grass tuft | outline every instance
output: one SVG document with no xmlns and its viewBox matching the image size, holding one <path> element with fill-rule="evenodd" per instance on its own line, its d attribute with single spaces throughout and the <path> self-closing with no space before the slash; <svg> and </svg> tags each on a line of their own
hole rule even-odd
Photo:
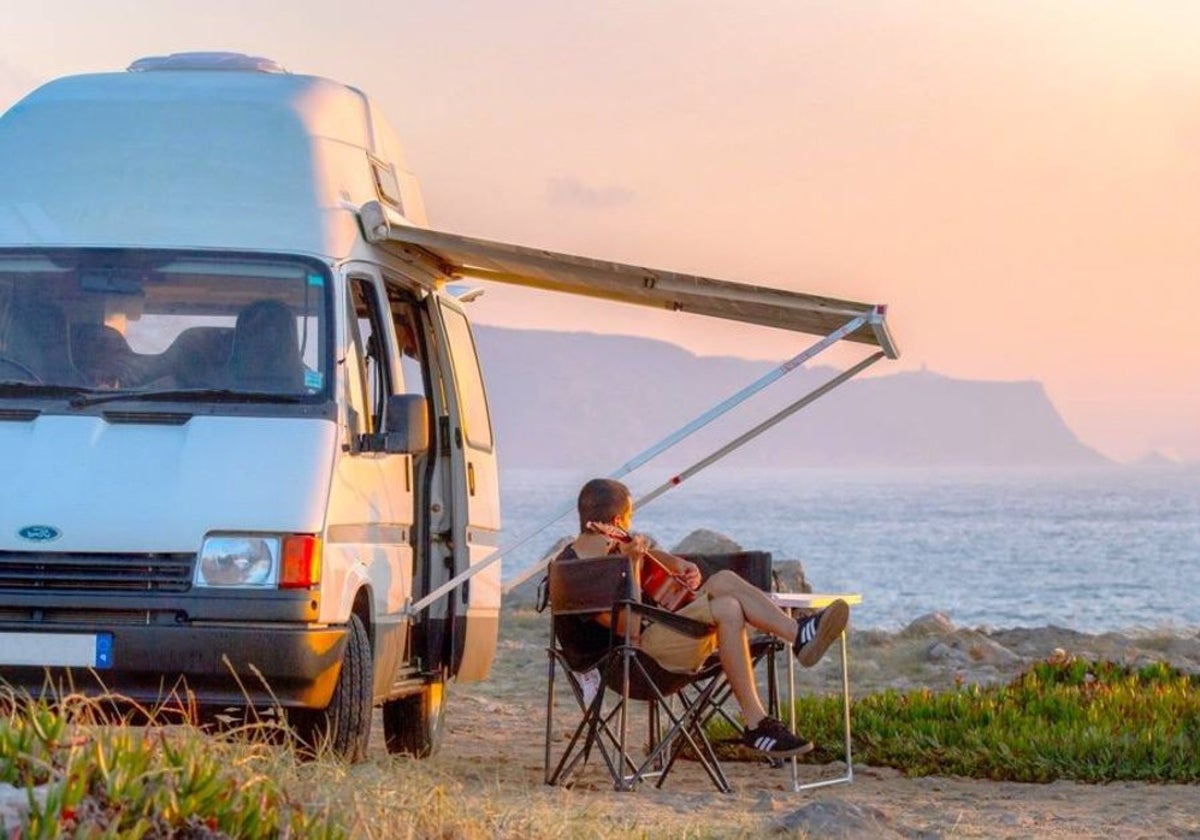
<svg viewBox="0 0 1200 840">
<path fill-rule="evenodd" d="M 290 797 L 278 780 L 279 750 L 269 745 L 269 732 L 260 740 L 241 738 L 236 741 L 210 738 L 191 726 L 134 727 L 112 722 L 107 703 L 73 696 L 54 705 L 9 694 L 0 699 L 0 781 L 26 792 L 23 824 L 14 836 L 29 838 L 85 837 L 90 838 L 154 838 L 158 840 L 204 840 L 300 837 L 332 840 L 349 836 L 339 820 L 326 807 L 307 804 Z"/>
</svg>

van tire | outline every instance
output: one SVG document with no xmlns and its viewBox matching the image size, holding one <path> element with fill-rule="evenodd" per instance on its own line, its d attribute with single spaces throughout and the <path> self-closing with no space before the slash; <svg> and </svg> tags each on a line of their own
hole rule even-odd
<svg viewBox="0 0 1200 840">
<path fill-rule="evenodd" d="M 288 720 L 297 741 L 296 746 L 306 758 L 318 755 L 326 750 L 352 764 L 366 759 L 372 716 L 372 656 L 369 638 L 360 618 L 352 613 L 347 626 L 347 633 L 338 680 L 327 709 L 288 709 Z"/>
<path fill-rule="evenodd" d="M 444 730 L 445 680 L 440 675 L 416 694 L 385 702 L 381 708 L 387 752 L 393 754 L 405 754 L 420 758 L 429 757 L 439 749 Z"/>
</svg>

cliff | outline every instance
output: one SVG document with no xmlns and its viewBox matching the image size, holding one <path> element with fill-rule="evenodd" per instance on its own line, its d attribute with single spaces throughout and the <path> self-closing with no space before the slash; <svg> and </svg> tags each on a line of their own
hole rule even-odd
<svg viewBox="0 0 1200 840">
<path fill-rule="evenodd" d="M 698 357 L 670 343 L 644 338 L 481 327 L 476 330 L 503 466 L 555 466 L 569 463 L 614 467 L 770 370 L 771 364 L 728 357 Z M 1079 441 L 1063 421 L 1038 381 L 1002 382 L 960 380 L 925 371 L 898 373 L 850 381 L 729 457 L 732 464 L 751 467 L 844 466 L 996 466 L 1051 467 L 1105 464 L 1107 459 Z M 830 377 L 836 371 L 821 367 L 793 372 L 748 405 L 671 453 L 672 463 L 690 463 Z"/>
</svg>

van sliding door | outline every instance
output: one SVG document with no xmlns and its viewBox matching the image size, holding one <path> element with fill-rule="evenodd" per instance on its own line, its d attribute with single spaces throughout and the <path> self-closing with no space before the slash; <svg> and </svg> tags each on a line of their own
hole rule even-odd
<svg viewBox="0 0 1200 840">
<path fill-rule="evenodd" d="M 480 562 L 497 548 L 500 528 L 497 465 L 492 431 L 483 380 L 469 323 L 460 305 L 452 299 L 439 297 L 437 322 L 442 347 L 447 348 L 454 387 L 447 385 L 450 461 L 453 488 L 452 535 L 455 575 Z M 499 620 L 500 592 L 500 563 L 495 563 L 466 582 L 452 597 L 455 618 L 453 661 L 459 682 L 486 678 L 493 656 Z"/>
</svg>

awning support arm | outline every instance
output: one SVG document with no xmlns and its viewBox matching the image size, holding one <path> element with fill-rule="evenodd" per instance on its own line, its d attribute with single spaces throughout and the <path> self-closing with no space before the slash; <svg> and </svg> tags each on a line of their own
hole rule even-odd
<svg viewBox="0 0 1200 840">
<path fill-rule="evenodd" d="M 885 357 L 885 353 L 881 351 L 873 354 L 832 378 L 806 395 L 699 461 L 669 479 L 658 487 L 643 495 L 634 502 L 635 508 L 640 508 L 687 480 L 696 474 L 818 399 L 876 362 Z"/>
<path fill-rule="evenodd" d="M 754 427 L 634 501 L 634 509 L 640 509 L 693 476 L 829 392 L 884 357 L 885 353 L 881 351 L 875 353 L 835 376 L 823 384 Z M 550 558 L 546 557 L 526 570 L 502 591 L 506 593 L 536 574 L 548 565 Z"/>
<path fill-rule="evenodd" d="M 619 480 L 661 454 L 830 347 L 867 323 L 868 317 L 858 316 L 788 360 L 773 369 L 738 392 L 702 414 L 624 464 L 607 477 L 615 480 Z M 571 503 L 558 511 L 550 518 L 537 527 L 488 555 L 477 563 L 440 585 L 417 601 L 406 606 L 403 612 L 408 618 L 415 615 L 512 551 L 524 545 L 569 514 L 575 512 L 575 504 Z M 506 594 L 539 571 L 544 564 L 538 563 L 502 588 L 502 594 Z"/>
<path fill-rule="evenodd" d="M 620 467 L 610 478 L 618 479 L 637 469 L 721 416 L 800 366 L 859 328 L 868 320 L 861 316 L 854 319 L 794 357 L 778 366 L 759 379 L 706 412 Z"/>
</svg>

